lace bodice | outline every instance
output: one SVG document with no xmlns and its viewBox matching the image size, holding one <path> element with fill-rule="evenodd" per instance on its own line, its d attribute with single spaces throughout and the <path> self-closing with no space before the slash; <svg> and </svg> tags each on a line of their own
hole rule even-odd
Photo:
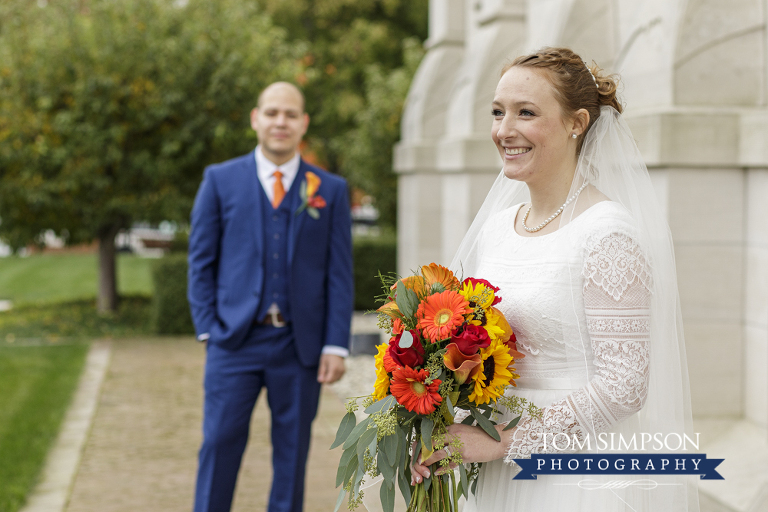
<svg viewBox="0 0 768 512">
<path fill-rule="evenodd" d="M 515 429 L 506 461 L 553 449 L 546 450 L 542 433 L 565 433 L 571 440 L 575 436 L 581 440 L 607 430 L 643 407 L 647 390 L 649 371 L 649 307 L 651 283 L 649 265 L 637 240 L 630 215 L 617 203 L 606 201 L 594 205 L 566 226 L 553 233 L 537 237 L 521 237 L 512 228 L 519 205 L 488 218 L 481 235 L 479 249 L 480 262 L 477 275 L 500 287 L 503 299 L 499 306 L 515 332 L 519 350 L 527 356 L 516 363 L 522 387 L 564 390 L 562 398 L 543 408 L 542 419 L 523 418 Z"/>
</svg>

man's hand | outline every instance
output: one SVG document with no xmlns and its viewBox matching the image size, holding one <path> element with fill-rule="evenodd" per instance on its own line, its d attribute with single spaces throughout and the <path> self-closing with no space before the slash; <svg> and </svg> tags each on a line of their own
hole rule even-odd
<svg viewBox="0 0 768 512">
<path fill-rule="evenodd" d="M 339 380 L 345 372 L 345 365 L 344 358 L 333 354 L 322 354 L 320 359 L 318 373 L 318 383 L 331 384 Z"/>
</svg>

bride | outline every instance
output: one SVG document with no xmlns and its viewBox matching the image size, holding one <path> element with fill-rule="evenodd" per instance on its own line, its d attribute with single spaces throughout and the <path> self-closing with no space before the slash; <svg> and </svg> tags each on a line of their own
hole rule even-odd
<svg viewBox="0 0 768 512">
<path fill-rule="evenodd" d="M 627 439 L 640 433 L 691 435 L 687 373 L 671 238 L 646 168 L 621 113 L 616 80 L 566 48 L 549 48 L 518 58 L 503 70 L 492 105 L 492 138 L 502 158 L 503 168 L 451 265 L 460 274 L 485 278 L 501 288 L 503 299 L 500 306 L 517 336 L 517 348 L 527 356 L 514 364 L 522 377 L 508 393 L 529 399 L 542 410 L 541 418 L 524 417 L 513 429 L 501 431 L 512 415 L 498 417 L 501 443 L 495 441 L 476 426 L 456 424 L 449 427 L 449 436 L 460 437 L 464 462 L 484 462 L 475 494 L 471 494 L 463 511 L 686 511 L 699 510 L 694 477 L 650 476 L 646 478 L 575 476 L 539 476 L 537 480 L 512 480 L 519 470 L 513 459 L 528 458 L 531 454 L 576 451 L 571 444 L 552 445 L 555 433 L 588 445 L 587 451 L 606 453 L 596 441 L 600 433 L 620 433 Z M 415 482 L 429 476 L 429 465 L 447 456 L 443 448 L 412 469 Z"/>
</svg>

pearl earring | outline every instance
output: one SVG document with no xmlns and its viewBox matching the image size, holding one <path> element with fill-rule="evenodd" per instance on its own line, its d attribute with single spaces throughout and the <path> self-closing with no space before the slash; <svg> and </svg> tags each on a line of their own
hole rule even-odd
<svg viewBox="0 0 768 512">
<path fill-rule="evenodd" d="M 576 133 L 572 133 L 571 136 L 571 138 L 575 139 L 577 138 L 577 134 Z"/>
</svg>

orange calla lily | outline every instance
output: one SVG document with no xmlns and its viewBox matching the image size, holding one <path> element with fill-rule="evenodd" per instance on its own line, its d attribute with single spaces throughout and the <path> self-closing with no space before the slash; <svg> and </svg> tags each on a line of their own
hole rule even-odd
<svg viewBox="0 0 768 512">
<path fill-rule="evenodd" d="M 399 309 L 397 305 L 394 301 L 386 303 L 377 309 L 377 311 L 386 315 L 394 319 L 402 318 L 402 316 Z"/>
<path fill-rule="evenodd" d="M 308 170 L 305 174 L 307 183 L 307 189 L 306 187 L 307 197 L 309 198 L 313 197 L 316 193 L 321 183 L 321 179 L 314 173 Z"/>
<path fill-rule="evenodd" d="M 478 353 L 471 356 L 467 356 L 460 351 L 456 343 L 449 343 L 446 348 L 446 352 L 444 356 L 444 363 L 447 368 L 453 371 L 456 379 L 456 383 L 460 385 L 463 384 L 480 370 L 482 361 L 482 356 Z"/>
</svg>

